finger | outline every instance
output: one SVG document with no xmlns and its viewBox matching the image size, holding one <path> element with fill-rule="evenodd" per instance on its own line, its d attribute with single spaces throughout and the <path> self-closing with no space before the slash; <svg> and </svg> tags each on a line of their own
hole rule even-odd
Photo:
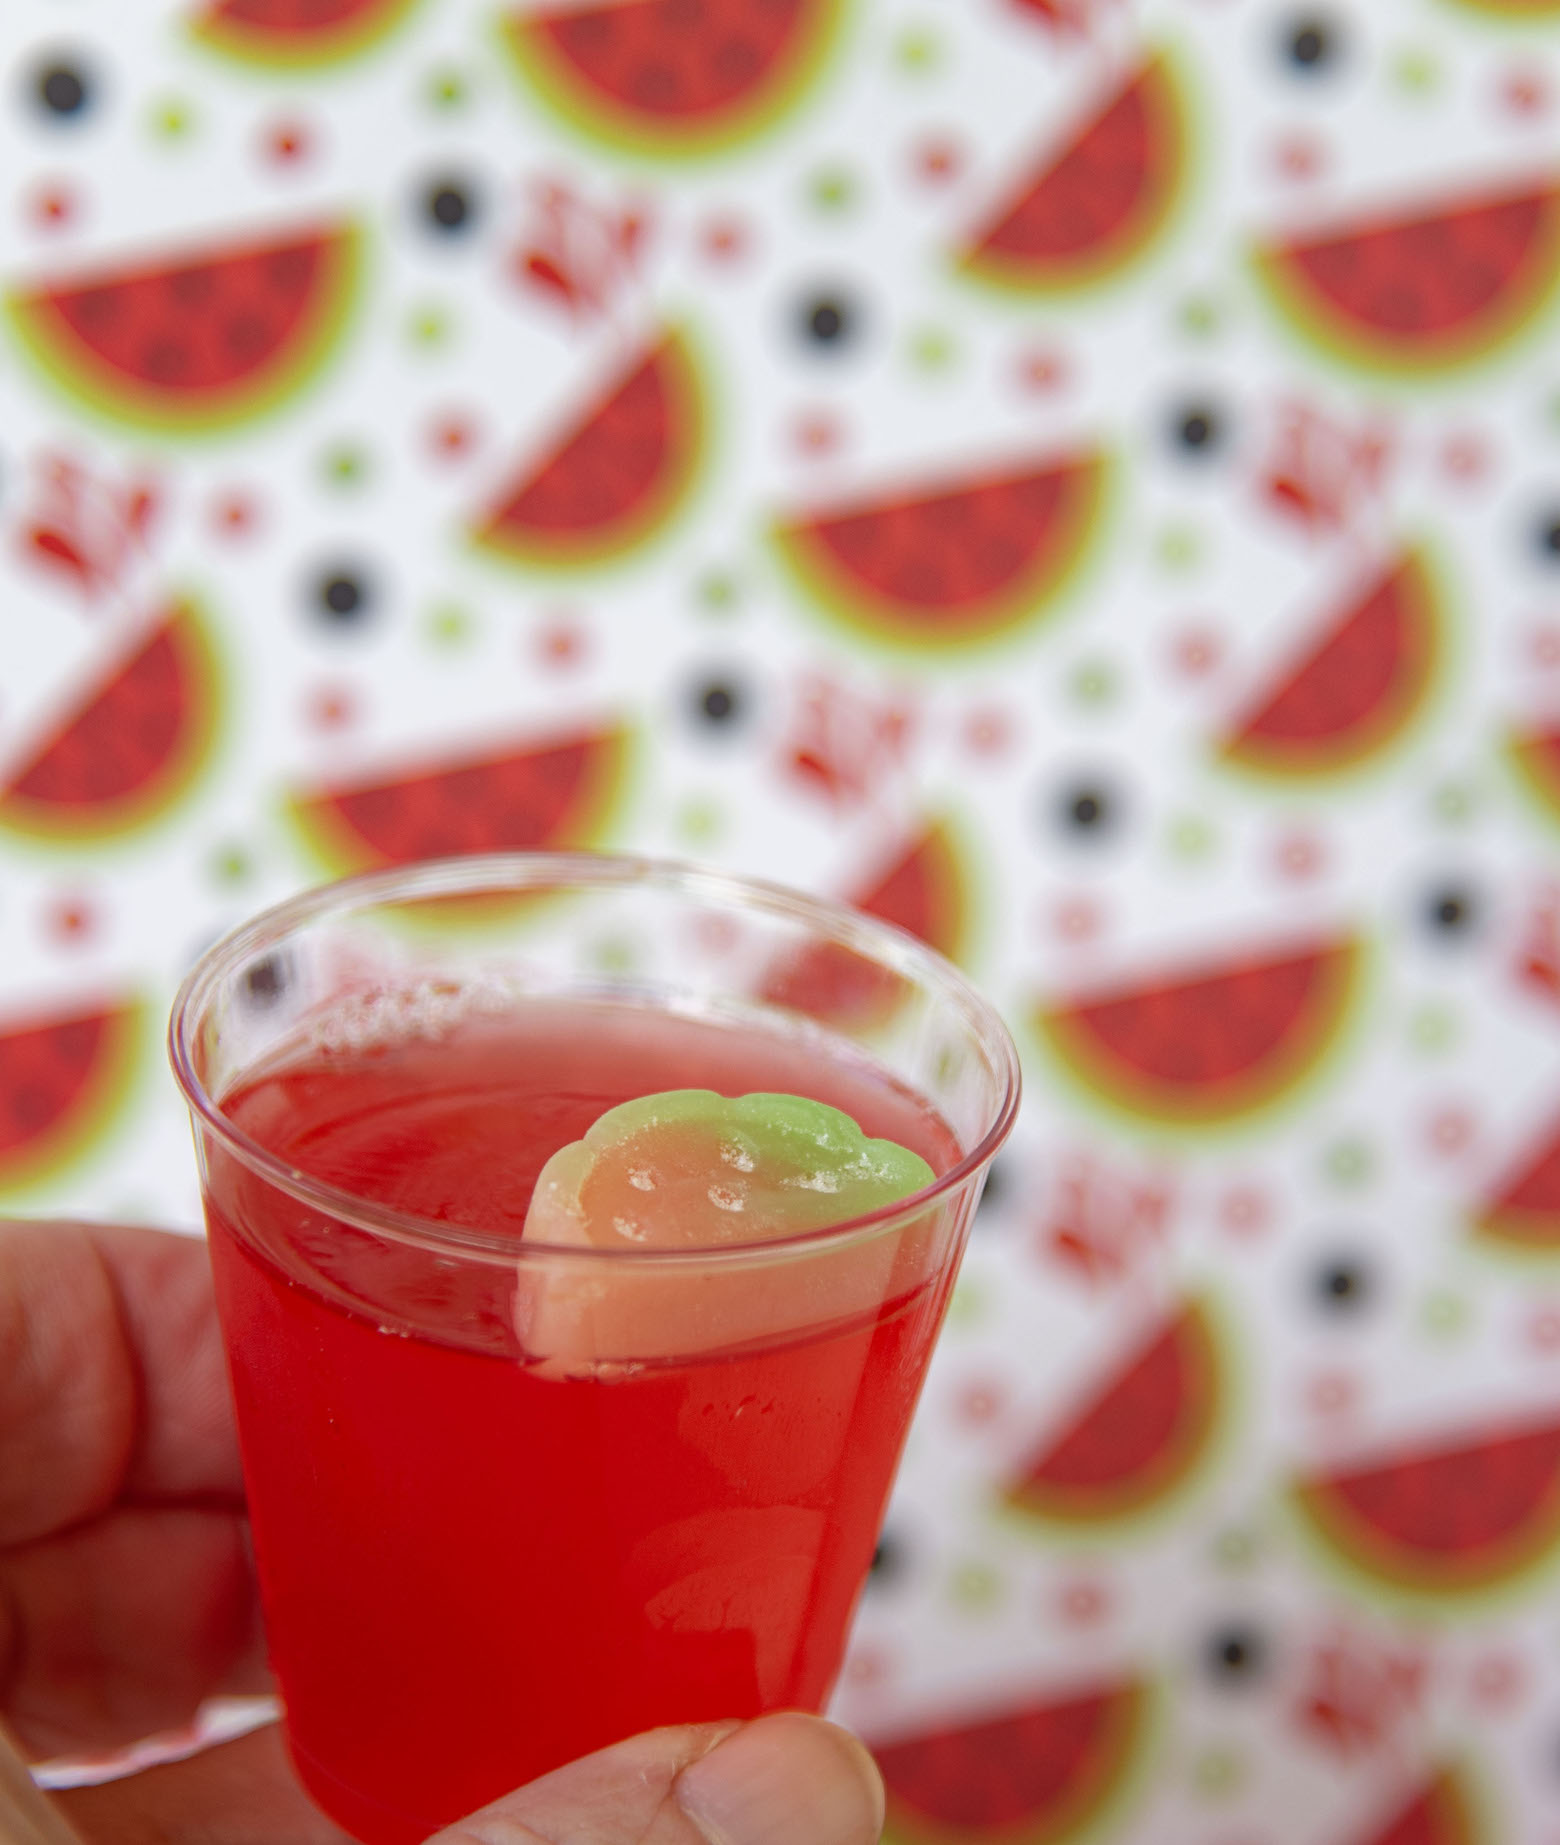
<svg viewBox="0 0 1560 1845">
<path fill-rule="evenodd" d="M 640 1736 L 564 1767 L 435 1836 L 427 1845 L 876 1845 L 884 1813 L 882 1784 L 870 1755 L 848 1732 L 815 1717 L 783 1712 L 742 1725 L 720 1724 L 663 1729 Z"/>
<path fill-rule="evenodd" d="M 147 1230 L 0 1222 L 0 1546 L 21 1545 L 94 1516 L 122 1496 L 168 1500 L 206 1497 L 238 1506 L 242 1499 L 241 1478 L 205 1249 L 199 1242 Z"/>
<path fill-rule="evenodd" d="M 179 1762 L 146 1770 L 125 1780 L 59 1793 L 55 1798 L 86 1845 L 291 1845 L 352 1845 L 348 1836 L 316 1810 L 299 1787 L 285 1753 L 278 1726 L 273 1724 Z"/>
<path fill-rule="evenodd" d="M 235 1513 L 206 1509 L 122 1508 L 59 1536 L 0 1555 L 0 1693 L 18 1737 L 35 1756 L 113 1746 L 189 1721 L 202 1699 L 220 1692 L 264 1688 L 263 1641 L 244 1521 Z"/>
</svg>

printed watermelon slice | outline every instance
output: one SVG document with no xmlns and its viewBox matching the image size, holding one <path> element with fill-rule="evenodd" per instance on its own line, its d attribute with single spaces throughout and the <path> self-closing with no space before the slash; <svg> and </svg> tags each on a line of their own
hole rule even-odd
<svg viewBox="0 0 1560 1845">
<path fill-rule="evenodd" d="M 176 434 L 225 429 L 269 410 L 297 392 L 335 351 L 357 292 L 360 242 L 355 231 L 337 226 L 121 269 L 103 269 L 8 297 L 9 322 L 29 352 L 56 383 L 86 404 L 126 424 Z"/>
<path fill-rule="evenodd" d="M 970 907 L 969 878 L 962 852 L 947 821 L 936 821 L 923 828 L 881 871 L 862 883 L 847 899 L 856 909 L 912 932 L 951 959 L 959 958 L 966 948 Z M 887 1022 L 909 990 L 903 978 L 837 944 L 821 943 L 803 951 L 779 967 L 764 985 L 763 998 L 839 1026 L 867 1029 Z"/>
<path fill-rule="evenodd" d="M 1347 940 L 1281 953 L 1268 953 L 1165 979 L 1119 986 L 1037 1012 L 1035 1022 L 1054 1055 L 1095 1095 L 1136 1117 L 1180 1127 L 1211 1126 L 1234 1121 L 1267 1106 L 1313 1073 L 1340 1039 L 1356 995 L 1362 953 L 1357 944 Z"/>
<path fill-rule="evenodd" d="M 1257 268 L 1277 308 L 1300 334 L 1324 351 L 1373 371 L 1417 377 L 1452 370 L 1494 351 L 1535 321 L 1560 280 L 1560 186 L 1552 184 L 1493 193 L 1463 203 L 1381 217 L 1271 243 L 1257 251 Z"/>
<path fill-rule="evenodd" d="M 1326 625 L 1319 640 L 1310 640 L 1300 660 L 1284 669 L 1278 684 L 1237 720 L 1219 747 L 1226 761 L 1274 778 L 1309 778 L 1348 770 L 1378 753 L 1403 734 L 1428 699 L 1440 650 L 1440 617 L 1434 585 L 1423 557 L 1411 550 L 1377 573 Z"/>
<path fill-rule="evenodd" d="M 1508 752 L 1523 782 L 1544 808 L 1551 819 L 1560 819 L 1560 727 L 1520 732 L 1512 736 L 1508 743 Z"/>
<path fill-rule="evenodd" d="M 292 71 L 339 63 L 379 44 L 409 13 L 420 0 L 210 0 L 191 21 L 191 31 L 209 47 L 241 62 Z"/>
<path fill-rule="evenodd" d="M 1142 1683 L 1126 1681 L 1032 1703 L 974 1722 L 929 1731 L 873 1749 L 888 1793 L 884 1845 L 1062 1845 L 1102 1818 L 1134 1781 L 1151 1729 L 1150 1696 Z"/>
<path fill-rule="evenodd" d="M 627 737 L 622 729 L 601 729 L 554 740 L 453 758 L 427 769 L 341 783 L 292 797 L 291 812 L 324 865 L 338 873 L 400 865 L 427 858 L 490 852 L 591 846 L 599 842 L 623 786 Z"/>
<path fill-rule="evenodd" d="M 0 782 L 0 827 L 46 840 L 79 843 L 123 835 L 161 817 L 187 793 L 210 758 L 220 700 L 218 675 L 203 624 L 191 603 L 179 602 L 157 621 L 131 651 L 75 699 L 43 741 Z"/>
<path fill-rule="evenodd" d="M 506 485 L 474 529 L 475 540 L 496 554 L 534 568 L 576 568 L 600 563 L 636 548 L 662 529 L 689 495 L 705 446 L 706 421 L 699 377 L 684 336 L 673 331 L 634 356 L 600 396 L 586 407 L 546 452 Z"/>
<path fill-rule="evenodd" d="M 1500 1185 L 1476 1222 L 1480 1236 L 1537 1252 L 1552 1252 L 1560 1248 L 1560 1126 L 1550 1128 L 1542 1142 Z"/>
<path fill-rule="evenodd" d="M 1383 1460 L 1329 1471 L 1299 1481 L 1293 1495 L 1310 1528 L 1340 1557 L 1362 1574 L 1392 1588 L 1448 1599 L 1508 1583 L 1552 1554 L 1560 1537 L 1560 1421 L 1493 1430 L 1475 1439 L 1412 1446 Z"/>
<path fill-rule="evenodd" d="M 781 555 L 806 593 L 858 633 L 920 652 L 944 653 L 1012 633 L 1049 605 L 1076 573 L 1099 526 L 1107 469 L 1100 455 L 1078 455 L 954 481 L 907 495 L 874 496 L 779 524 L 774 532 Z"/>
<path fill-rule="evenodd" d="M 700 156 L 763 132 L 797 103 L 823 67 L 844 13 L 844 0 L 699 0 L 609 0 L 593 6 L 526 7 L 506 17 L 504 37 L 536 99 L 583 133 L 634 153 L 665 157 Z"/>
<path fill-rule="evenodd" d="M 76 1008 L 43 1018 L 0 1021 L 0 1192 L 7 1192 L 58 1173 L 89 1147 L 109 1128 L 129 1092 L 141 1045 L 143 1010 L 134 1001 Z"/>
<path fill-rule="evenodd" d="M 1204 1306 L 1193 1301 L 1153 1328 L 1073 1409 L 1060 1432 L 1046 1439 L 1003 1490 L 1005 1504 L 1029 1516 L 1070 1525 L 1096 1525 L 1121 1519 L 1161 1503 L 1188 1480 L 1209 1450 L 1219 1421 L 1223 1371 L 1209 1314 Z"/>
<path fill-rule="evenodd" d="M 1469 10 L 1514 21 L 1540 21 L 1560 18 L 1560 0 L 1455 0 L 1456 3 Z"/>
<path fill-rule="evenodd" d="M 1185 183 L 1187 166 L 1186 112 L 1166 58 L 1157 54 L 1132 72 L 1070 137 L 1060 153 L 1047 153 L 966 240 L 957 260 L 971 278 L 1032 295 L 1058 292 L 1115 276 L 1146 252 L 1166 228 Z"/>
<path fill-rule="evenodd" d="M 1396 1807 L 1384 1825 L 1364 1839 L 1351 1834 L 1350 1845 L 1478 1845 L 1482 1835 L 1475 1818 L 1473 1804 L 1459 1775 L 1453 1770 L 1443 1769 Z"/>
</svg>

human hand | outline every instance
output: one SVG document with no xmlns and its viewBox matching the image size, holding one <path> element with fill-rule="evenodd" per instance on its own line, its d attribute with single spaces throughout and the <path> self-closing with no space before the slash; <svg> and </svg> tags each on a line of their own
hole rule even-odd
<svg viewBox="0 0 1560 1845">
<path fill-rule="evenodd" d="M 0 1714 L 33 1757 L 114 1747 L 187 1722 L 204 1697 L 268 1689 L 234 1428 L 204 1246 L 150 1230 L 56 1224 L 0 1224 Z M 438 1835 L 431 1845 L 871 1845 L 881 1828 L 882 1790 L 867 1752 L 844 1732 L 815 1718 L 784 1713 L 749 1722 L 656 1730 L 564 1767 Z M 348 1845 L 347 1836 L 312 1808 L 293 1776 L 274 1725 L 248 1737 L 121 1781 L 60 1793 L 56 1802 L 84 1841 L 128 1845 Z"/>
</svg>

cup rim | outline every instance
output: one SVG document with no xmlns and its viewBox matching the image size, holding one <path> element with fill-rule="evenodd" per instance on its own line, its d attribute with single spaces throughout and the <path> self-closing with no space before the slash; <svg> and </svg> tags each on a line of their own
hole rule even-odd
<svg viewBox="0 0 1560 1845">
<path fill-rule="evenodd" d="M 254 915 L 210 945 L 187 973 L 172 1004 L 167 1042 L 171 1068 L 197 1126 L 248 1169 L 310 1209 L 400 1243 L 475 1258 L 498 1255 L 507 1260 L 568 1256 L 572 1260 L 674 1266 L 761 1260 L 845 1243 L 916 1218 L 955 1193 L 991 1160 L 1011 1130 L 1020 1102 L 1021 1074 L 1016 1046 L 1000 1014 L 952 963 L 913 934 L 845 904 L 688 861 L 618 853 L 522 851 L 425 860 L 315 885 Z M 912 1196 L 836 1224 L 790 1236 L 707 1248 L 601 1248 L 526 1241 L 389 1207 L 294 1168 L 228 1119 L 195 1070 L 194 1043 L 206 1007 L 223 979 L 258 951 L 280 945 L 299 928 L 333 914 L 422 899 L 570 888 L 660 887 L 807 924 L 826 938 L 935 989 L 951 1001 L 988 1057 L 1001 1090 L 994 1117 L 980 1139 L 954 1165 Z"/>
</svg>

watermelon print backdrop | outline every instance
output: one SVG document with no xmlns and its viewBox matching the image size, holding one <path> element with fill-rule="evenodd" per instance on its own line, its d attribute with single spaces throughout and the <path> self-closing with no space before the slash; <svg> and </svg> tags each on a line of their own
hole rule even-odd
<svg viewBox="0 0 1560 1845">
<path fill-rule="evenodd" d="M 176 979 L 214 934 L 321 873 L 445 850 L 595 842 L 691 856 L 853 897 L 953 953 L 1007 1010 L 1028 1061 L 1025 1117 L 994 1178 L 862 1610 L 838 1706 L 881 1750 L 896 1845 L 1560 1845 L 1560 7 L 1545 0 L 562 0 L 6 0 L 0 38 L 0 1190 L 6 1206 L 198 1223 L 191 1155 L 157 1036 Z M 882 1003 L 849 964 L 786 973 L 849 1013 Z"/>
</svg>

